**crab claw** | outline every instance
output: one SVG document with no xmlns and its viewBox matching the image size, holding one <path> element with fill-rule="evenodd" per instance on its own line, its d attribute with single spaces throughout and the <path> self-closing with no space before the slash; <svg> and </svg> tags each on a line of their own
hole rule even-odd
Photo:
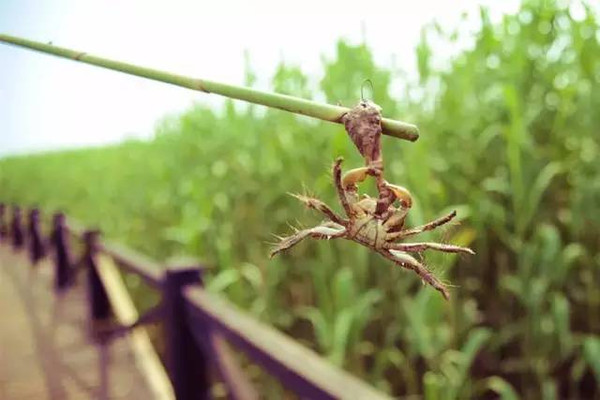
<svg viewBox="0 0 600 400">
<path fill-rule="evenodd" d="M 371 171 L 371 167 L 361 167 L 359 168 L 351 169 L 344 174 L 342 178 L 342 185 L 345 190 L 356 189 L 357 184 L 364 181 Z"/>
<path fill-rule="evenodd" d="M 391 184 L 388 182 L 384 182 L 385 186 L 392 191 L 392 192 L 399 201 L 403 208 L 412 208 L 412 197 L 408 189 L 398 185 Z"/>
</svg>

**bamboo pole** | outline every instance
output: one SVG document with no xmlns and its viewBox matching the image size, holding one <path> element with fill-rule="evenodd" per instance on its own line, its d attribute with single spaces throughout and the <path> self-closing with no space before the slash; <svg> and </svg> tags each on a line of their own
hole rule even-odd
<svg viewBox="0 0 600 400">
<path fill-rule="evenodd" d="M 283 110 L 331 122 L 341 123 L 341 117 L 350 109 L 343 107 L 320 103 L 309 100 L 281 94 L 260 91 L 245 87 L 238 86 L 202 79 L 197 79 L 113 60 L 103 58 L 82 52 L 4 34 L 0 34 L 0 41 L 9 44 L 89 64 L 171 84 L 206 93 L 211 93 Z M 413 141 L 418 139 L 419 134 L 416 126 L 405 122 L 384 118 L 382 121 L 383 133 L 398 138 Z"/>
</svg>

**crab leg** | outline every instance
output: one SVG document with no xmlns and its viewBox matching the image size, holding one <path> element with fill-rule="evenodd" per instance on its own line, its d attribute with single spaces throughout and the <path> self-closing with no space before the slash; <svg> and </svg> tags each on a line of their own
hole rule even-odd
<svg viewBox="0 0 600 400">
<path fill-rule="evenodd" d="M 341 163 L 343 162 L 343 158 L 340 157 L 336 159 L 333 168 L 333 172 L 334 184 L 337 190 L 338 195 L 343 208 L 346 213 L 349 217 L 354 214 L 350 206 L 346 197 L 346 192 L 343 187 L 342 183 L 341 174 Z"/>
<path fill-rule="evenodd" d="M 327 239 L 344 237 L 346 233 L 346 229 L 344 226 L 334 223 L 327 223 L 309 229 L 299 230 L 294 234 L 280 239 L 281 240 L 270 253 L 271 258 L 281 252 L 289 249 L 297 244 L 307 237 L 311 237 L 317 239 Z"/>
<path fill-rule="evenodd" d="M 432 249 L 437 250 L 444 252 L 451 253 L 460 253 L 475 254 L 474 251 L 468 248 L 459 246 L 438 243 L 430 242 L 419 242 L 415 243 L 386 243 L 384 248 L 403 251 L 408 252 L 417 252 L 419 253 L 428 249 Z"/>
<path fill-rule="evenodd" d="M 426 231 L 430 231 L 434 229 L 451 221 L 456 215 L 456 211 L 453 211 L 447 215 L 442 217 L 423 225 L 410 229 L 404 230 L 397 232 L 393 232 L 388 235 L 389 240 L 401 239 L 407 237 L 415 235 Z"/>
<path fill-rule="evenodd" d="M 318 199 L 302 195 L 296 194 L 289 194 L 299 200 L 309 208 L 319 211 L 326 215 L 329 219 L 337 224 L 345 226 L 348 222 L 339 216 L 325 203 Z"/>
<path fill-rule="evenodd" d="M 421 279 L 441 293 L 443 297 L 447 300 L 449 299 L 449 294 L 448 290 L 442 282 L 422 264 L 413 257 L 408 254 L 401 251 L 391 249 L 389 250 L 383 250 L 379 251 L 380 254 L 402 267 L 408 269 L 413 270 Z"/>
</svg>

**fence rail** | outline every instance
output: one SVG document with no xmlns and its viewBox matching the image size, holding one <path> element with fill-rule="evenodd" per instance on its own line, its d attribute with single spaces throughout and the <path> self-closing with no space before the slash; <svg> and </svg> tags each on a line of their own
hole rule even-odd
<svg viewBox="0 0 600 400">
<path fill-rule="evenodd" d="M 257 399 L 257 391 L 241 369 L 227 343 L 231 343 L 269 373 L 279 379 L 283 386 L 304 398 L 317 399 L 383 399 L 388 397 L 344 371 L 335 367 L 316 354 L 273 328 L 259 322 L 224 299 L 205 290 L 202 283 L 202 267 L 195 260 L 182 260 L 163 265 L 120 245 L 101 240 L 99 231 L 86 229 L 75 221 L 67 220 L 64 214 L 58 213 L 53 217 L 52 232 L 48 243 L 54 252 L 55 286 L 57 291 L 67 290 L 77 270 L 74 265 L 87 269 L 90 319 L 101 320 L 113 313 L 118 314 L 121 310 L 115 310 L 113 281 L 109 277 L 107 259 L 127 272 L 140 276 L 149 286 L 160 291 L 162 298 L 160 304 L 121 329 L 123 333 L 133 330 L 141 325 L 158 322 L 164 326 L 166 368 L 176 399 L 210 398 L 209 370 L 214 366 L 229 390 L 229 397 L 235 399 Z M 36 243 L 46 243 L 41 235 L 39 210 L 30 211 L 27 233 L 23 228 L 22 214 L 18 207 L 13 207 L 12 218 L 9 225 L 7 208 L 0 203 L 0 241 L 10 240 L 16 250 L 27 247 L 33 263 L 37 262 L 44 254 Z M 73 261 L 70 236 L 84 243 L 83 256 L 78 264 Z"/>
</svg>

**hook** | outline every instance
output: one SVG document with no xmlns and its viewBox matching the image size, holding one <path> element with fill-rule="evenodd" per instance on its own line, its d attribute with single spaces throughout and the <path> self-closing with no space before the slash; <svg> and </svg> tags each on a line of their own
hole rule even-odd
<svg viewBox="0 0 600 400">
<path fill-rule="evenodd" d="M 367 79 L 362 83 L 361 88 L 361 101 L 364 102 L 365 102 L 364 93 L 364 87 L 367 82 L 370 84 L 372 94 L 374 94 L 374 87 L 372 81 L 369 79 Z"/>
</svg>

